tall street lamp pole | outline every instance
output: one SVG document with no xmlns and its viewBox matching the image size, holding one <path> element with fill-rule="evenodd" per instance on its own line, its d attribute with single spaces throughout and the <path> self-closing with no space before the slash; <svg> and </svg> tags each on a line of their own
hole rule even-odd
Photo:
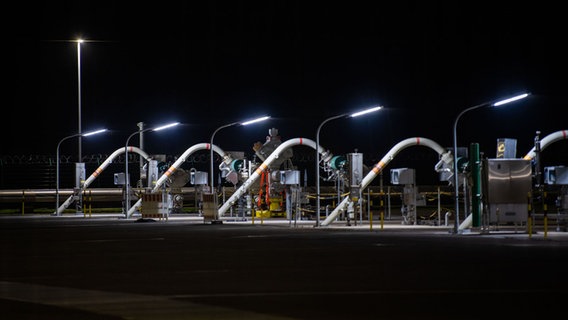
<svg viewBox="0 0 568 320">
<path fill-rule="evenodd" d="M 78 74 L 77 72 L 78 78 L 78 137 L 79 135 L 78 142 L 78 162 L 82 162 L 82 140 L 81 136 L 82 132 L 82 116 L 81 93 L 81 44 L 85 41 L 81 39 L 76 39 L 77 47 L 77 66 Z"/>
<path fill-rule="evenodd" d="M 63 141 L 76 137 L 81 137 L 81 136 L 85 137 L 93 135 L 107 131 L 107 129 L 102 129 L 82 134 L 79 133 L 65 137 L 59 141 L 56 151 L 56 198 L 55 211 L 54 215 L 60 216 L 59 209 L 59 173 L 60 159 L 59 161 L 60 155 L 60 146 Z"/>
<path fill-rule="evenodd" d="M 264 116 L 252 120 L 241 122 L 235 122 L 227 124 L 224 125 L 216 129 L 213 133 L 210 140 L 210 179 L 211 193 L 213 193 L 214 189 L 214 155 L 213 148 L 214 138 L 217 132 L 224 128 L 225 128 L 236 125 L 246 126 L 247 125 L 259 122 L 264 121 L 270 118 L 270 116 Z"/>
<path fill-rule="evenodd" d="M 76 177 L 76 188 L 80 190 L 80 186 L 82 179 L 82 173 L 85 171 L 78 168 L 84 168 L 84 164 L 82 162 L 82 114 L 81 79 L 81 45 L 84 40 L 80 39 L 76 39 L 77 47 L 77 71 L 78 111 L 78 151 L 78 155 L 75 173 Z M 76 204 L 77 212 L 82 211 L 82 194 L 78 194 L 78 199 Z"/>
<path fill-rule="evenodd" d="M 356 117 L 373 112 L 380 110 L 383 106 L 378 106 L 350 114 L 347 113 L 327 118 L 319 125 L 316 134 L 316 226 L 320 226 L 320 178 L 319 169 L 320 155 L 319 151 L 320 145 L 319 141 L 320 131 L 324 124 L 330 121 L 340 118 L 349 116 L 350 117 Z"/>
<path fill-rule="evenodd" d="M 455 234 L 459 233 L 459 218 L 459 185 L 457 148 L 457 127 L 458 121 L 463 114 L 469 111 L 480 108 L 490 106 L 495 107 L 499 106 L 515 101 L 526 98 L 530 93 L 525 93 L 501 100 L 483 103 L 466 109 L 460 112 L 456 118 L 453 125 L 453 166 L 455 200 L 455 209 L 454 232 Z"/>
<path fill-rule="evenodd" d="M 129 141 L 134 135 L 142 133 L 148 131 L 159 131 L 176 126 L 180 123 L 179 122 L 175 122 L 161 126 L 148 128 L 136 131 L 129 136 L 126 141 L 125 146 L 124 152 L 125 156 L 125 174 L 124 172 L 125 180 L 125 199 L 124 210 L 125 218 L 128 218 L 128 213 L 130 209 L 130 199 L 129 195 L 130 191 L 130 181 L 128 170 L 128 147 Z"/>
</svg>

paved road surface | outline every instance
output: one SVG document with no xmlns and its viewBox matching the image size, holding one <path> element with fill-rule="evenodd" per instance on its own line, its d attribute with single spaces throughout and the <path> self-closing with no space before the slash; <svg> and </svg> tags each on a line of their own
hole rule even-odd
<svg viewBox="0 0 568 320">
<path fill-rule="evenodd" d="M 485 319 L 499 317 L 523 319 L 564 318 L 568 315 L 568 236 L 553 234 L 546 238 L 511 232 L 483 235 L 467 234 L 455 235 L 439 229 L 379 229 L 291 227 L 287 224 L 229 223 L 211 225 L 183 219 L 164 222 L 143 222 L 113 218 L 44 217 L 0 217 L 1 250 L 0 279 L 0 319 L 343 319 Z"/>
</svg>

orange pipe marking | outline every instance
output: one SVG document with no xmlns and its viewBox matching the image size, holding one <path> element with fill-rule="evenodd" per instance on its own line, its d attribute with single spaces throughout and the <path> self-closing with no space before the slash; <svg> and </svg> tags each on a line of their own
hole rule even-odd
<svg viewBox="0 0 568 320">
<path fill-rule="evenodd" d="M 263 164 L 260 165 L 259 168 L 256 169 L 255 172 L 256 173 L 259 175 L 266 169 L 267 165 L 263 163 Z"/>
<path fill-rule="evenodd" d="M 94 177 L 96 177 L 103 171 L 100 167 L 98 168 L 97 168 L 93 174 Z"/>
<path fill-rule="evenodd" d="M 373 167 L 372 171 L 376 174 L 378 174 L 385 165 L 386 164 L 382 161 L 380 161 Z"/>
<path fill-rule="evenodd" d="M 166 176 L 170 176 L 175 170 L 175 168 L 174 170 L 171 166 L 165 173 Z"/>
</svg>

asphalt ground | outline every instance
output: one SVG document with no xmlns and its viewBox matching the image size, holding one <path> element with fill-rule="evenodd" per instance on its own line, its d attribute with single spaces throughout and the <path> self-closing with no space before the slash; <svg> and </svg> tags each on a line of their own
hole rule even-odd
<svg viewBox="0 0 568 320">
<path fill-rule="evenodd" d="M 347 226 L 343 222 L 315 229 L 312 222 L 294 224 L 289 221 L 270 219 L 262 221 L 226 221 L 222 224 L 207 224 L 197 219 L 181 218 L 165 221 L 124 219 L 113 216 L 60 216 L 0 216 L 0 318 L 5 319 L 370 319 L 482 319 L 500 317 L 523 319 L 564 318 L 567 312 L 568 292 L 568 235 L 564 232 L 538 232 L 530 236 L 521 230 L 504 230 L 486 233 L 452 234 L 447 227 L 403 226 L 399 224 Z"/>
</svg>

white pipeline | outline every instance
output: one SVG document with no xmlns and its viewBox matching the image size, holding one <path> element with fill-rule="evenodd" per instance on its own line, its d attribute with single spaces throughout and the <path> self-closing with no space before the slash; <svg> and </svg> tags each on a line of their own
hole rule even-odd
<svg viewBox="0 0 568 320">
<path fill-rule="evenodd" d="M 557 141 L 564 140 L 568 139 L 567 134 L 568 136 L 568 131 L 566 130 L 561 130 L 550 134 L 543 138 L 540 142 L 540 147 L 541 151 L 543 150 L 549 145 Z M 534 146 L 524 157 L 525 160 L 532 160 L 536 155 L 536 151 Z"/>
<path fill-rule="evenodd" d="M 161 186 L 166 180 L 171 175 L 185 162 L 188 156 L 199 150 L 211 150 L 211 143 L 199 143 L 187 149 L 166 171 L 156 182 L 156 185 L 152 188 L 152 192 L 158 192 Z M 221 157 L 225 157 L 225 152 L 215 145 L 213 145 L 213 151 L 220 155 Z"/>
<path fill-rule="evenodd" d="M 84 183 L 82 186 L 82 190 L 84 190 L 101 174 L 116 157 L 124 152 L 125 148 L 121 147 L 115 151 L 94 171 Z M 54 214 L 58 215 L 64 211 L 73 201 L 74 195 L 71 195 L 62 205 L 58 207 L 57 212 Z M 137 153 L 145 159 L 149 161 L 149 155 L 145 152 L 139 148 L 133 146 L 129 146 L 128 149 L 129 151 Z"/>
<path fill-rule="evenodd" d="M 432 140 L 420 137 L 415 137 L 413 138 L 409 138 L 402 141 L 395 145 L 373 168 L 364 178 L 361 183 L 361 190 L 365 189 L 372 181 L 384 168 L 400 151 L 410 146 L 417 146 L 417 145 L 429 147 L 440 155 L 446 152 L 444 148 Z M 349 202 L 349 196 L 346 196 L 342 201 L 321 224 L 323 226 L 327 226 L 336 218 L 339 213 L 345 209 Z"/>
<path fill-rule="evenodd" d="M 166 171 L 156 182 L 155 186 L 152 188 L 151 192 L 154 193 L 159 191 L 161 187 L 168 178 L 170 176 L 185 162 L 188 156 L 199 150 L 211 150 L 211 143 L 200 143 L 194 145 L 186 150 Z M 138 200 L 130 209 L 128 213 L 128 218 L 140 207 L 141 203 L 141 199 Z M 224 151 L 215 145 L 213 145 L 213 151 L 220 155 L 221 157 L 225 158 L 226 154 Z"/>
<path fill-rule="evenodd" d="M 302 138 L 295 138 L 286 141 L 279 145 L 241 186 L 231 196 L 227 201 L 225 201 L 218 211 L 219 216 L 221 217 L 228 211 L 230 207 L 234 205 L 240 197 L 244 195 L 251 185 L 256 181 L 263 171 L 267 169 L 272 162 L 277 159 L 282 151 L 290 147 L 297 145 L 305 145 L 314 149 L 316 149 L 316 144 L 313 140 Z M 320 144 L 318 152 L 323 155 L 324 162 L 329 156 Z"/>
</svg>

